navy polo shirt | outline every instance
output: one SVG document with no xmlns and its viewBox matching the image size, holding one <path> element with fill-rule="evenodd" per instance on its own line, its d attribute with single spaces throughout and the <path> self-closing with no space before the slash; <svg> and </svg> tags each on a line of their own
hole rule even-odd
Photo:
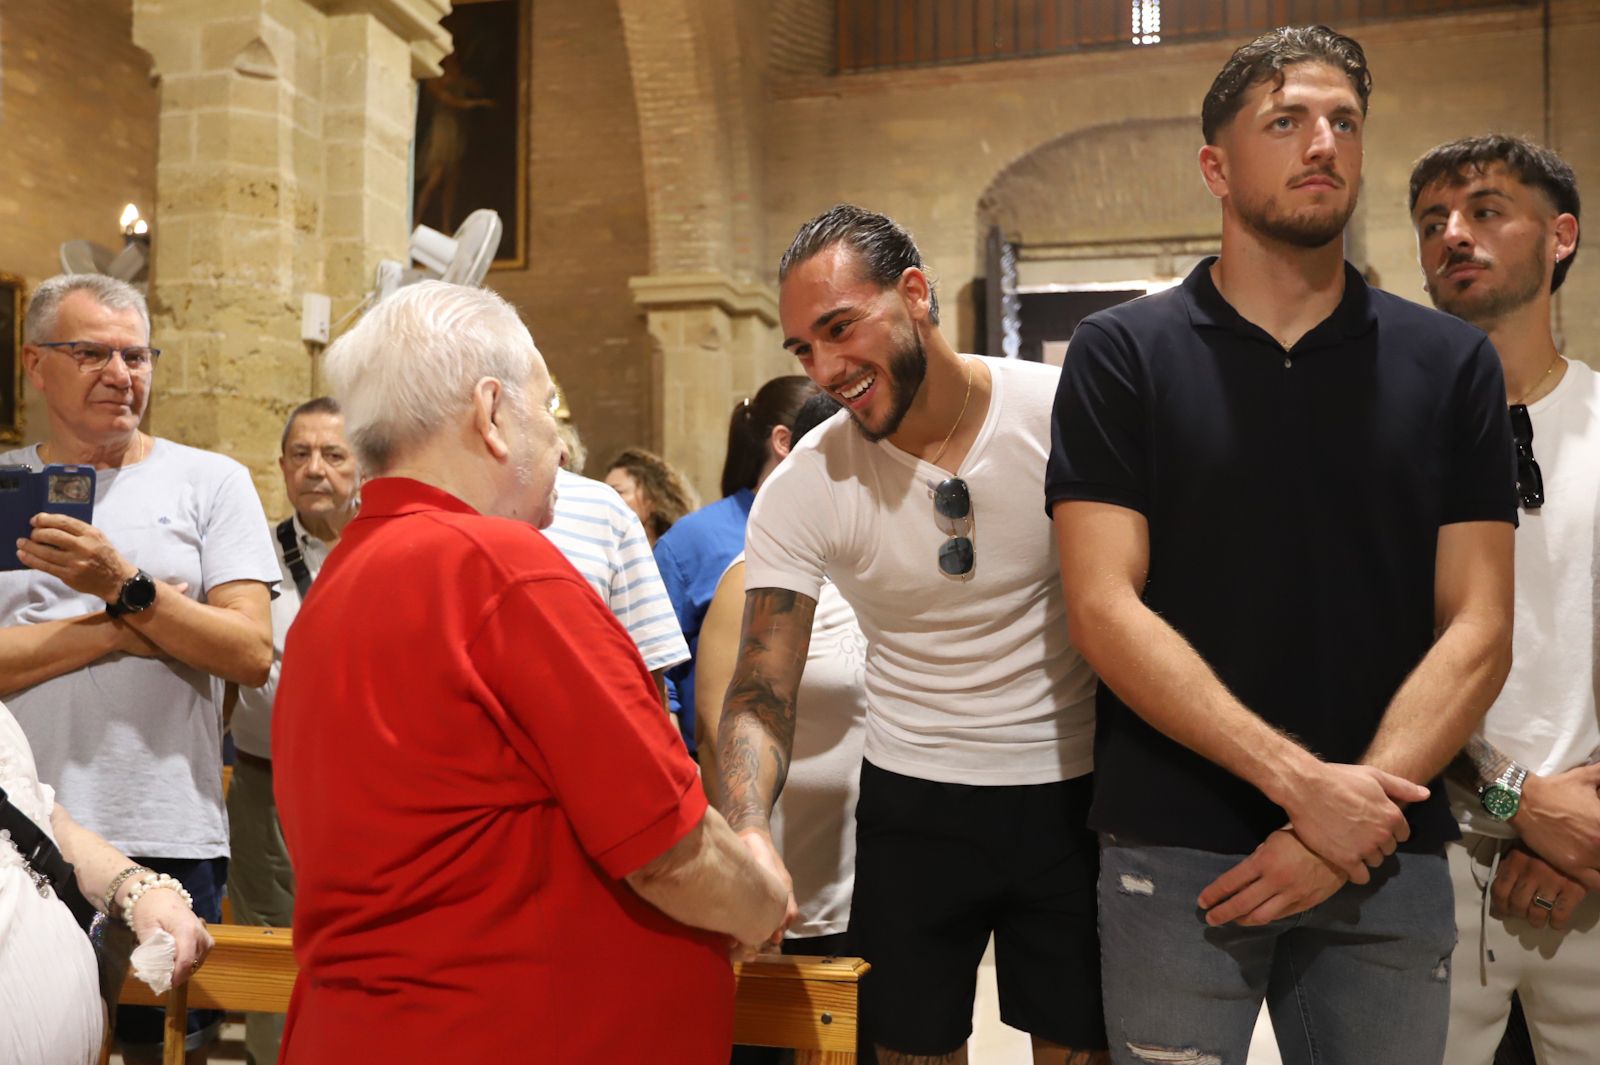
<svg viewBox="0 0 1600 1065">
<path fill-rule="evenodd" d="M 1485 333 L 1451 317 L 1370 288 L 1347 264 L 1344 297 L 1333 313 L 1288 350 L 1228 305 L 1210 279 L 1212 259 L 1198 265 L 1181 286 L 1094 314 L 1081 323 L 1070 343 L 1055 403 L 1052 450 L 1046 478 L 1047 507 L 1061 500 L 1098 500 L 1142 512 L 1149 525 L 1150 565 L 1143 601 L 1185 637 L 1243 704 L 1329 762 L 1359 762 L 1396 690 L 1434 642 L 1434 559 L 1440 525 L 1471 521 L 1516 521 L 1514 456 L 1500 363 Z M 1090 825 L 1144 843 L 1246 854 L 1286 821 L 1284 812 L 1249 784 L 1150 727 L 1102 683 L 1097 696 L 1096 789 Z M 1409 809 L 1413 850 L 1432 850 L 1458 835 L 1439 779 L 1428 800 Z"/>
</svg>

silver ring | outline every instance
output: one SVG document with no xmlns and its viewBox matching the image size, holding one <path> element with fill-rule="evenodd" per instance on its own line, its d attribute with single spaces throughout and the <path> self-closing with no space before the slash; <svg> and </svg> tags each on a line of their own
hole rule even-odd
<svg viewBox="0 0 1600 1065">
<path fill-rule="evenodd" d="M 1536 894 L 1532 899 L 1533 905 L 1538 907 L 1547 911 L 1553 911 L 1554 907 L 1554 902 Z"/>
</svg>

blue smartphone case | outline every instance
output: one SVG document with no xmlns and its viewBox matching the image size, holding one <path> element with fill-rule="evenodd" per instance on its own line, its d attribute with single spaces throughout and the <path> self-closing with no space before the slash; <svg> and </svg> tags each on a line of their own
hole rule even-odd
<svg viewBox="0 0 1600 1065">
<path fill-rule="evenodd" d="M 17 557 L 15 542 L 30 537 L 32 533 L 31 518 L 38 513 L 60 513 L 92 524 L 95 489 L 95 470 L 92 466 L 50 465 L 38 472 L 24 466 L 0 466 L 0 571 L 24 569 Z"/>
</svg>

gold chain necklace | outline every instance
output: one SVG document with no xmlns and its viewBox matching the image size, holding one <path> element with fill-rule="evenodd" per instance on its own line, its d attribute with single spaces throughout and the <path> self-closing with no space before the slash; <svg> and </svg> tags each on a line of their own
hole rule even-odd
<svg viewBox="0 0 1600 1065">
<path fill-rule="evenodd" d="M 1545 371 L 1535 383 L 1525 391 L 1522 399 L 1510 405 L 1515 406 L 1519 405 L 1526 406 L 1531 396 L 1542 386 L 1545 381 L 1562 361 L 1562 356 L 1558 352 Z"/>
<path fill-rule="evenodd" d="M 972 364 L 969 358 L 963 355 L 967 370 L 966 377 L 966 390 L 962 406 L 957 418 L 944 439 L 938 451 L 930 462 L 931 465 L 937 465 L 945 452 L 954 433 L 961 423 L 970 400 L 972 377 Z"/>
</svg>

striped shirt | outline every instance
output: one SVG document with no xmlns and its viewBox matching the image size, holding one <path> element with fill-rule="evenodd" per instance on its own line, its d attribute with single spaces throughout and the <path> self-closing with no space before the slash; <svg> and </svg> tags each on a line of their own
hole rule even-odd
<svg viewBox="0 0 1600 1065">
<path fill-rule="evenodd" d="M 649 670 L 658 671 L 688 660 L 690 655 L 640 520 L 609 485 L 559 469 L 557 479 L 557 499 L 554 520 L 544 532 L 600 596 L 631 635 Z"/>
</svg>

